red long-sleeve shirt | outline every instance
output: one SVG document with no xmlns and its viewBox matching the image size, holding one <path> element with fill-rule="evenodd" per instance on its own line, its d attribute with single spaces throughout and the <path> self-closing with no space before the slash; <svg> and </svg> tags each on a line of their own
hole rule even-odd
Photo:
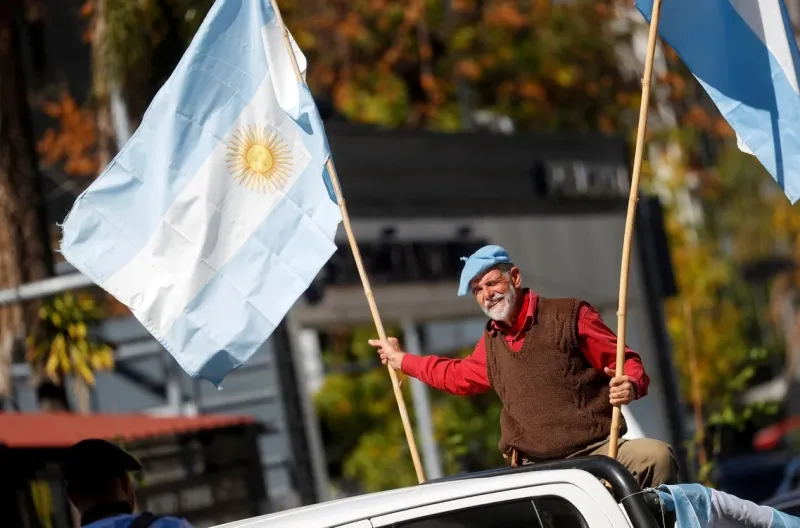
<svg viewBox="0 0 800 528">
<path fill-rule="evenodd" d="M 462 359 L 453 359 L 436 356 L 419 356 L 407 353 L 402 359 L 401 370 L 406 374 L 416 378 L 437 389 L 461 396 L 479 394 L 490 390 L 486 359 L 485 337 L 482 336 L 472 354 Z M 590 304 L 583 302 L 580 306 L 578 316 L 578 336 L 580 349 L 594 368 L 600 371 L 607 367 L 613 370 L 616 365 L 616 336 L 602 320 L 598 312 Z M 511 328 L 505 328 L 502 323 L 491 322 L 491 331 L 502 333 L 511 350 L 518 353 L 522 348 L 525 334 L 534 322 L 538 303 L 538 294 L 526 289 L 524 293 L 524 302 L 519 316 Z M 629 376 L 636 389 L 636 399 L 646 396 L 649 380 L 639 355 L 626 346 L 624 373 Z"/>
</svg>

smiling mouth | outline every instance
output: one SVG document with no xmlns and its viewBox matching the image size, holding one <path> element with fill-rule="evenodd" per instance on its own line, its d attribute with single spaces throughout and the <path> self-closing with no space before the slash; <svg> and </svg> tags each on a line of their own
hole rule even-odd
<svg viewBox="0 0 800 528">
<path fill-rule="evenodd" d="M 500 304 L 500 303 L 504 301 L 504 299 L 500 299 L 498 300 L 493 302 L 487 306 L 487 309 L 491 310 L 493 308 Z"/>
</svg>

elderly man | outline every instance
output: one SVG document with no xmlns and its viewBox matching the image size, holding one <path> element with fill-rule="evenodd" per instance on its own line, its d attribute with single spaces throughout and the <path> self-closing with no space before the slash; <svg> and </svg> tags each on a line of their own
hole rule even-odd
<svg viewBox="0 0 800 528">
<path fill-rule="evenodd" d="M 534 463 L 585 455 L 607 455 L 613 404 L 626 404 L 647 394 L 649 380 L 638 354 L 627 348 L 623 376 L 615 377 L 616 336 L 602 321 L 597 311 L 586 302 L 574 298 L 553 299 L 541 297 L 531 290 L 522 288 L 522 277 L 504 249 L 498 246 L 484 246 L 467 259 L 460 279 L 459 296 L 472 294 L 489 319 L 483 335 L 471 355 L 463 359 L 450 359 L 433 356 L 418 356 L 404 352 L 395 338 L 368 341 L 377 348 L 383 362 L 440 390 L 463 396 L 478 394 L 494 389 L 502 400 L 500 450 L 513 464 Z M 669 445 L 650 439 L 620 440 L 617 459 L 628 468 L 643 488 L 676 482 L 677 464 Z M 623 421 L 621 435 L 627 431 Z"/>
</svg>

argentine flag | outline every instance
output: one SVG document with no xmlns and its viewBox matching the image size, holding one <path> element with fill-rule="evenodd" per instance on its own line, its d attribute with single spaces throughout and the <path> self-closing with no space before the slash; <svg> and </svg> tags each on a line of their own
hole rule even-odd
<svg viewBox="0 0 800 528">
<path fill-rule="evenodd" d="M 781 187 L 793 204 L 800 198 L 800 95 L 798 71 L 800 67 L 800 55 L 783 0 L 662 0 L 658 34 L 675 50 L 702 85 L 736 133 L 740 149 L 756 156 Z M 649 22 L 652 11 L 653 0 L 636 0 L 636 6 Z"/>
<path fill-rule="evenodd" d="M 61 251 L 71 264 L 131 309 L 134 315 L 169 351 L 188 374 L 220 384 L 225 375 L 249 359 L 272 332 L 335 251 L 334 237 L 341 217 L 325 166 L 330 155 L 323 126 L 309 90 L 296 79 L 270 0 L 217 0 L 173 74 L 154 98 L 137 131 L 96 181 L 77 199 L 64 224 Z M 294 51 L 303 72 L 307 62 L 297 47 Z"/>
</svg>

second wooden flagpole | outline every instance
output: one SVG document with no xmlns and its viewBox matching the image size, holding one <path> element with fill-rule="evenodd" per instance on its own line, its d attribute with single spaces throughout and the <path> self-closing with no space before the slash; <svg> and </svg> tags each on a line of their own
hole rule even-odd
<svg viewBox="0 0 800 528">
<path fill-rule="evenodd" d="M 658 28 L 661 0 L 654 0 L 651 17 L 646 58 L 642 83 L 642 94 L 636 143 L 623 243 L 619 285 L 617 342 L 615 372 L 616 376 L 622 376 L 624 372 L 626 327 L 626 312 L 628 284 L 632 241 L 638 197 L 640 175 L 643 157 L 653 65 L 658 33 Z M 612 412 L 612 420 L 609 441 L 609 455 L 612 459 L 617 457 L 618 444 L 621 421 L 621 406 L 615 405 Z"/>
<path fill-rule="evenodd" d="M 336 171 L 331 159 L 329 158 L 326 165 L 342 217 L 342 221 L 356 264 L 374 323 L 380 339 L 385 341 L 387 337 L 363 262 L 351 225 L 345 202 Z M 419 483 L 425 482 L 425 477 L 407 409 L 397 374 L 392 367 L 388 365 L 388 369 L 401 418 L 406 438 L 417 477 Z M 286 27 L 284 23 L 276 0 L 270 0 L 276 17 L 276 21 L 281 29 L 284 42 L 298 82 L 304 82 Z"/>
</svg>

